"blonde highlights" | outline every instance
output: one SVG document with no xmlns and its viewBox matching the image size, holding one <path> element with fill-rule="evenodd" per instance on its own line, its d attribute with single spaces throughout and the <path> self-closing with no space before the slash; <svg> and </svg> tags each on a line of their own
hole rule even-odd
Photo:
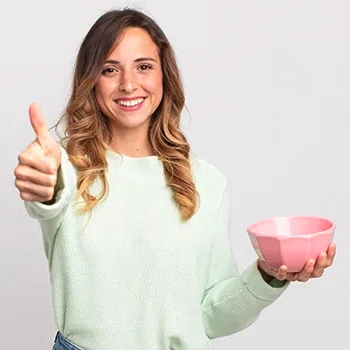
<svg viewBox="0 0 350 350">
<path fill-rule="evenodd" d="M 102 200 L 108 195 L 108 191 L 106 149 L 112 138 L 107 121 L 101 112 L 96 101 L 94 93 L 94 87 L 100 76 L 104 62 L 117 40 L 126 28 L 135 27 L 146 30 L 159 50 L 163 74 L 163 98 L 157 109 L 152 116 L 148 133 L 148 138 L 154 152 L 162 162 L 167 185 L 172 189 L 174 199 L 179 209 L 183 220 L 189 220 L 196 211 L 198 204 L 198 195 L 192 175 L 190 159 L 190 146 L 180 128 L 180 116 L 185 103 L 183 86 L 173 50 L 166 36 L 154 20 L 139 11 L 131 9 L 109 11 L 101 16 L 92 27 L 84 39 L 79 51 L 76 62 L 71 96 L 63 115 L 57 124 L 64 123 L 65 132 L 62 142 L 70 159 L 77 171 L 77 183 L 78 195 L 83 198 L 85 205 L 81 208 L 80 212 L 90 212 Z M 101 182 L 103 188 L 98 196 L 93 196 L 88 189 L 98 178 Z"/>
</svg>

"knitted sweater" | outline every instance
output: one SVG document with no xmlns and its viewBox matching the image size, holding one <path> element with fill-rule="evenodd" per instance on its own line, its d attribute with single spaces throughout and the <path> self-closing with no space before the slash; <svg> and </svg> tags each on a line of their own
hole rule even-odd
<svg viewBox="0 0 350 350">
<path fill-rule="evenodd" d="M 200 196 L 200 208 L 189 221 L 182 221 L 170 188 L 166 185 L 162 163 L 156 156 L 134 158 L 107 151 L 109 194 L 106 200 L 98 204 L 91 215 L 77 213 L 82 201 L 76 198 L 76 172 L 63 149 L 62 163 L 59 171 L 60 185 L 54 204 L 47 205 L 36 202 L 24 202 L 28 213 L 40 223 L 51 279 L 54 315 L 58 330 L 68 339 L 85 350 L 164 350 L 168 349 L 195 350 L 213 349 L 212 339 L 241 331 L 257 320 L 261 311 L 275 301 L 285 290 L 289 283 L 279 288 L 274 288 L 263 280 L 257 268 L 257 260 L 240 275 L 232 255 L 230 243 L 230 203 L 226 178 L 220 170 L 202 159 L 191 158 L 192 170 L 196 186 Z M 91 193 L 98 195 L 102 184 L 97 180 L 91 188 Z"/>
</svg>

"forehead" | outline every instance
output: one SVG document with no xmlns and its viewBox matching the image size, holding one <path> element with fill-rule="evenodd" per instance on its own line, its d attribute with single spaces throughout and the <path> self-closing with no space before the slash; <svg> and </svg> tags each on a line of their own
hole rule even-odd
<svg viewBox="0 0 350 350">
<path fill-rule="evenodd" d="M 133 60 L 139 57 L 151 57 L 155 59 L 159 59 L 158 48 L 148 33 L 148 32 L 140 28 L 127 28 L 119 37 L 116 42 L 110 54 L 107 59 L 114 59 L 119 61 L 131 59 Z"/>
</svg>

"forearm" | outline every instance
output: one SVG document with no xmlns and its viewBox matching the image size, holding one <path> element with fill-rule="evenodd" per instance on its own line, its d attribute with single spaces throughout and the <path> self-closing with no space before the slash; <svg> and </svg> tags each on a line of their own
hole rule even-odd
<svg viewBox="0 0 350 350">
<path fill-rule="evenodd" d="M 279 288 L 270 285 L 264 280 L 257 267 L 257 262 L 255 262 L 239 276 L 227 279 L 214 286 L 205 296 L 202 303 L 203 309 L 203 314 L 207 335 L 211 338 L 226 336 L 238 332 L 247 327 L 256 321 L 263 310 L 279 298 L 287 287 L 287 284 Z"/>
</svg>

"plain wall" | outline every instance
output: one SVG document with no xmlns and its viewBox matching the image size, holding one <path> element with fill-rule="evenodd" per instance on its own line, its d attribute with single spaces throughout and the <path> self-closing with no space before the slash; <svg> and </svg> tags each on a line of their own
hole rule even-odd
<svg viewBox="0 0 350 350">
<path fill-rule="evenodd" d="M 34 138 L 28 115 L 29 104 L 34 101 L 39 103 L 51 126 L 63 110 L 69 93 L 72 68 L 79 45 L 90 26 L 104 11 L 129 4 L 148 11 L 159 22 L 175 48 L 186 88 L 187 104 L 191 115 L 184 110 L 183 128 L 196 154 L 219 167 L 227 174 L 231 185 L 233 206 L 232 247 L 241 271 L 256 258 L 245 231 L 247 225 L 262 218 L 280 215 L 324 215 L 338 223 L 335 239 L 339 251 L 333 266 L 321 278 L 304 283 L 294 283 L 278 301 L 263 312 L 258 322 L 240 333 L 214 341 L 218 350 L 231 349 L 249 350 L 258 348 L 274 350 L 349 349 L 349 296 L 350 172 L 349 161 L 350 139 L 350 48 L 350 1 L 344 1 L 189 1 L 169 1 L 153 0 L 135 3 L 105 0 L 93 1 L 62 0 L 58 2 L 13 0 L 1 2 L 0 19 L 1 54 L 0 58 L 1 144 L 2 156 L 0 217 L 2 225 L 0 237 L 0 330 L 1 348 L 7 350 L 50 349 L 56 329 L 53 319 L 48 269 L 38 224 L 27 216 L 14 184 L 13 170 L 17 163 L 17 156 Z"/>
</svg>

